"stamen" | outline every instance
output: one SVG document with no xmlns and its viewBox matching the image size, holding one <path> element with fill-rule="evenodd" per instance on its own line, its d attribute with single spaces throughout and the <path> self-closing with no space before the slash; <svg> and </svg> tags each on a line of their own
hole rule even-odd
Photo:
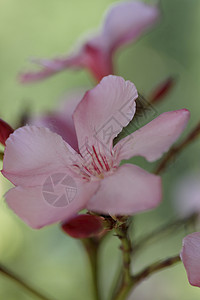
<svg viewBox="0 0 200 300">
<path fill-rule="evenodd" d="M 83 179 L 88 180 L 100 178 L 104 178 L 106 172 L 110 171 L 113 168 L 115 168 L 114 164 L 114 160 L 111 158 L 114 158 L 112 153 L 110 153 L 112 157 L 109 156 L 109 153 L 106 153 L 105 148 L 99 149 L 101 148 L 99 144 L 95 145 L 96 146 L 93 145 L 90 149 L 88 144 L 87 146 L 86 144 L 86 148 L 85 148 L 87 152 L 86 156 L 82 157 L 81 160 L 76 163 L 72 165 L 74 171 L 78 173 Z M 88 160 L 87 159 L 88 156 Z"/>
<path fill-rule="evenodd" d="M 109 171 L 110 169 L 110 168 L 105 156 L 103 158 L 103 156 L 101 153 L 100 155 L 106 168 L 106 171 Z"/>
<path fill-rule="evenodd" d="M 98 168 L 94 162 L 92 162 L 92 165 L 97 173 L 100 174 L 101 174 L 101 172 Z"/>
<path fill-rule="evenodd" d="M 89 153 L 93 161 L 93 163 L 92 164 L 95 169 L 98 173 L 99 175 L 101 172 L 96 164 L 95 160 L 94 159 L 93 155 L 86 146 L 87 153 L 88 152 Z"/>
<path fill-rule="evenodd" d="M 102 165 L 101 161 L 100 161 L 95 148 L 96 147 L 92 146 L 93 150 L 98 162 L 102 169 L 103 169 L 103 165 Z"/>
</svg>

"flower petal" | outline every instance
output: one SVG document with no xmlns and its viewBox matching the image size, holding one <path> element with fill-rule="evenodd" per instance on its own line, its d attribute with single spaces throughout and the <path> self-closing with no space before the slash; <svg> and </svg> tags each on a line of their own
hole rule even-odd
<svg viewBox="0 0 200 300">
<path fill-rule="evenodd" d="M 73 182 L 63 182 L 57 185 L 46 184 L 46 185 L 34 187 L 18 187 L 14 188 L 7 192 L 5 196 L 8 206 L 26 223 L 33 228 L 40 228 L 47 225 L 60 221 L 65 221 L 72 218 L 76 214 L 85 207 L 87 202 L 98 187 L 98 182 L 86 183 L 77 178 L 73 178 Z M 68 176 L 64 179 L 69 180 Z"/>
<path fill-rule="evenodd" d="M 76 107 L 82 98 L 84 94 L 84 92 L 80 90 L 78 90 L 67 94 L 64 99 L 59 106 L 59 107 L 58 111 L 37 117 L 31 118 L 28 123 L 30 125 L 34 125 L 36 126 L 49 128 L 51 131 L 56 133 L 60 135 L 72 148 L 78 152 L 78 143 L 75 130 L 74 123 L 72 117 L 74 111 Z"/>
<path fill-rule="evenodd" d="M 75 158 L 78 159 L 78 154 L 66 143 L 62 139 L 59 135 L 52 133 L 49 129 L 32 126 L 26 126 L 17 130 L 7 139 L 4 157 L 2 174 L 16 185 L 31 186 L 40 185 L 42 180 L 51 174 L 57 172 L 63 172 L 67 171 L 69 166 Z"/>
<path fill-rule="evenodd" d="M 109 75 L 111 76 L 104 77 L 96 87 L 86 93 L 76 109 L 74 115 L 74 122 L 77 135 L 80 152 L 83 154 L 86 146 L 90 147 L 94 145 L 98 142 L 104 149 L 111 150 L 113 138 L 117 136 L 124 126 L 125 127 L 133 117 L 135 112 L 135 100 L 138 96 L 137 91 L 133 83 L 126 81 L 121 77 Z"/>
<path fill-rule="evenodd" d="M 200 287 L 200 232 L 190 234 L 183 239 L 183 247 L 181 253 L 181 258 L 187 272 L 188 279 L 191 285 L 195 286 Z"/>
<path fill-rule="evenodd" d="M 150 27 L 158 20 L 159 14 L 159 10 L 157 6 L 152 6 L 139 1 L 126 1 L 128 2 L 123 2 L 116 5 L 111 8 L 107 15 L 104 26 L 103 32 L 104 40 L 105 38 L 104 44 L 108 47 L 113 51 L 118 47 L 124 44 L 126 44 L 135 40 Z"/>
<path fill-rule="evenodd" d="M 130 135 L 123 139 L 115 146 L 114 150 L 119 153 L 118 160 L 120 161 L 123 159 L 129 159 L 134 156 L 142 156 L 146 158 L 150 162 L 154 161 L 160 158 L 164 152 L 166 152 L 170 147 L 178 138 L 186 126 L 188 122 L 190 115 L 189 111 L 185 109 L 181 109 L 176 111 L 166 112 L 162 114 L 152 121 Z"/>
<path fill-rule="evenodd" d="M 66 141 L 72 148 L 78 152 L 78 145 L 75 128 L 74 125 L 72 118 L 73 117 L 69 118 L 62 116 L 64 115 L 58 112 L 55 112 L 55 113 L 44 115 L 40 117 L 30 120 L 29 124 L 41 127 L 49 128 L 52 132 L 56 133 L 62 137 L 64 141 Z"/>
<path fill-rule="evenodd" d="M 27 72 L 23 72 L 19 74 L 19 79 L 21 83 L 30 83 L 42 80 L 47 78 L 67 68 L 77 68 L 81 67 L 82 54 L 81 51 L 79 55 L 79 53 L 74 55 L 61 58 L 55 58 L 51 60 L 43 59 L 37 59 L 31 60 L 34 62 L 38 64 L 42 67 L 42 69 L 38 71 Z"/>
<path fill-rule="evenodd" d="M 161 181 L 160 177 L 149 173 L 142 169 L 137 166 L 129 164 L 125 164 L 119 168 L 116 172 L 102 180 L 101 181 L 99 188 L 89 202 L 87 206 L 88 210 L 94 211 L 100 213 L 114 215 L 129 215 L 137 213 L 143 211 L 155 208 L 159 204 L 161 200 Z"/>
</svg>

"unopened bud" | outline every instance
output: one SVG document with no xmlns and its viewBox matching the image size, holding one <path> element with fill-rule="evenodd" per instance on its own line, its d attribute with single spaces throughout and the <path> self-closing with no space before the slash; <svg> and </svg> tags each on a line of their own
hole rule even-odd
<svg viewBox="0 0 200 300">
<path fill-rule="evenodd" d="M 10 125 L 1 119 L 0 120 L 0 143 L 4 145 L 5 147 L 5 143 L 10 134 L 14 132 L 14 131 Z"/>
<path fill-rule="evenodd" d="M 79 215 L 68 221 L 62 224 L 62 228 L 64 232 L 65 232 L 72 237 L 77 238 L 87 238 L 95 236 L 101 233 L 104 229 L 103 222 L 104 218 L 99 216 L 91 215 L 86 215 Z"/>
</svg>

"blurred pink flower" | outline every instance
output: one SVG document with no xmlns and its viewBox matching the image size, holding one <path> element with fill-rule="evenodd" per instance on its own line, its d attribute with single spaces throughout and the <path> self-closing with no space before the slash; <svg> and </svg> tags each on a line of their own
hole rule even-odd
<svg viewBox="0 0 200 300">
<path fill-rule="evenodd" d="M 175 141 L 184 129 L 189 119 L 189 111 L 185 109 L 164 113 L 143 127 L 123 139 L 113 147 L 113 140 L 132 119 L 135 112 L 135 101 L 138 95 L 134 84 L 119 77 L 110 75 L 106 77 L 94 88 L 86 93 L 74 112 L 73 118 L 78 142 L 79 152 L 77 152 L 57 134 L 52 132 L 48 129 L 34 126 L 25 126 L 15 131 L 9 138 L 6 143 L 2 174 L 12 182 L 16 187 L 7 192 L 5 198 L 10 208 L 14 210 L 16 214 L 31 226 L 37 228 L 56 222 L 70 219 L 80 210 L 84 208 L 98 213 L 114 215 L 130 215 L 156 207 L 161 200 L 161 181 L 160 177 L 149 173 L 133 164 L 125 164 L 120 167 L 120 162 L 137 155 L 145 157 L 149 161 L 157 160 Z M 67 180 L 71 182 L 72 190 L 75 194 L 73 201 L 69 201 L 64 207 L 57 202 L 52 205 L 44 198 L 44 194 L 49 193 L 53 202 L 55 196 L 52 192 L 52 181 L 55 182 L 56 192 L 64 201 L 62 192 Z M 62 184 L 58 184 L 64 173 L 68 177 L 62 180 Z"/>
<path fill-rule="evenodd" d="M 32 61 L 38 64 L 42 67 L 41 71 L 22 73 L 20 77 L 22 83 L 28 83 L 44 79 L 56 73 L 68 68 L 87 68 L 99 82 L 103 77 L 113 73 L 113 55 L 118 48 L 124 45 L 134 41 L 158 20 L 159 16 L 159 10 L 157 6 L 153 6 L 137 1 L 128 1 L 126 2 L 118 3 L 111 7 L 105 19 L 102 30 L 97 35 L 92 37 L 82 45 L 82 47 L 76 52 L 66 56 L 56 58 L 51 60 L 45 59 L 35 59 Z"/>
<path fill-rule="evenodd" d="M 199 213 L 200 215 L 200 174 L 196 173 L 193 173 L 183 177 L 178 183 L 177 181 L 174 191 L 174 201 L 173 201 L 176 212 L 182 217 L 187 217 L 195 213 Z"/>
<path fill-rule="evenodd" d="M 184 265 L 187 272 L 188 279 L 191 285 L 195 286 L 200 287 L 200 234 L 198 231 L 187 236 L 183 239 L 183 247 L 180 255 Z"/>
</svg>

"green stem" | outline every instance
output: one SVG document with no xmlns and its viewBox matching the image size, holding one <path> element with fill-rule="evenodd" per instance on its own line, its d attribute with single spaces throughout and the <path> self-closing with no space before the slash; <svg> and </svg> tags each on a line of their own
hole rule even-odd
<svg viewBox="0 0 200 300">
<path fill-rule="evenodd" d="M 28 291 L 40 299 L 45 300 L 50 300 L 50 298 L 48 298 L 37 291 L 30 286 L 26 283 L 20 278 L 16 275 L 3 266 L 1 264 L 0 267 L 0 273 L 4 275 L 14 281 Z"/>
<path fill-rule="evenodd" d="M 186 225 L 188 226 L 191 224 L 195 224 L 196 221 L 198 216 L 197 214 L 193 214 L 189 216 L 189 217 L 173 221 L 164 225 L 159 228 L 157 228 L 149 234 L 145 235 L 138 240 L 133 247 L 133 253 L 134 255 L 138 252 L 145 246 L 157 240 L 157 239 L 165 237 L 165 236 L 171 232 L 174 232 L 176 229 L 176 231 L 180 229 L 184 226 Z"/>
<path fill-rule="evenodd" d="M 85 248 L 88 255 L 88 258 L 90 262 L 91 269 L 93 282 L 94 290 L 94 294 L 95 300 L 100 300 L 99 288 L 98 283 L 98 251 L 99 241 L 94 238 L 82 239 L 82 242 Z"/>
<path fill-rule="evenodd" d="M 113 299 L 120 300 L 121 300 L 125 299 L 129 292 L 129 288 L 131 288 L 132 284 L 132 279 L 130 267 L 131 262 L 131 258 L 132 248 L 130 239 L 128 233 L 128 226 L 126 222 L 124 223 L 117 223 L 116 229 L 116 233 L 121 242 L 121 244 L 120 248 L 122 251 L 123 268 L 122 273 L 122 277 L 121 284 L 115 295 L 114 294 Z"/>
<path fill-rule="evenodd" d="M 170 161 L 180 152 L 188 145 L 196 139 L 200 133 L 200 121 L 195 127 L 183 141 L 178 145 L 171 148 L 167 154 L 166 154 L 157 167 L 154 173 L 157 174 L 159 174 L 164 171 Z"/>
</svg>

